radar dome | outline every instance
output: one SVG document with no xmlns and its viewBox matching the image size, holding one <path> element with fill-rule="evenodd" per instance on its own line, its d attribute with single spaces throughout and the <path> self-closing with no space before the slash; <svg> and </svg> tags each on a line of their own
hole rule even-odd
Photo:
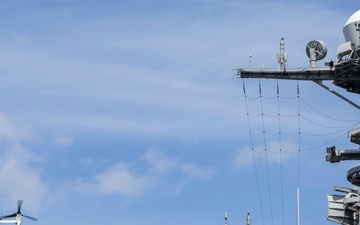
<svg viewBox="0 0 360 225">
<path fill-rule="evenodd" d="M 355 48 L 360 47 L 360 10 L 359 10 L 352 15 L 350 17 L 347 21 L 343 29 L 343 33 L 345 37 L 346 42 L 351 42 L 352 47 Z"/>
</svg>

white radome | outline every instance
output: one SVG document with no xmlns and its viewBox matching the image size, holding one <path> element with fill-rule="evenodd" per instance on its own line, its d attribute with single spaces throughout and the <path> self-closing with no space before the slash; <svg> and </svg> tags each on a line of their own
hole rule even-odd
<svg viewBox="0 0 360 225">
<path fill-rule="evenodd" d="M 360 35 L 359 31 L 360 27 L 360 10 L 359 10 L 352 15 L 350 17 L 347 21 L 343 29 L 343 32 L 346 42 L 350 42 L 350 44 L 354 49 L 360 47 Z"/>
<path fill-rule="evenodd" d="M 351 23 L 358 21 L 360 21 L 360 10 L 358 10 L 358 11 L 351 15 L 349 19 L 347 21 L 345 25 L 345 26 Z"/>
</svg>

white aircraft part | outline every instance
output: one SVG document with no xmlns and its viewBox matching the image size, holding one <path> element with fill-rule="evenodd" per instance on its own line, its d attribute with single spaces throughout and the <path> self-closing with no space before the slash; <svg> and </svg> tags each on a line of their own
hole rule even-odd
<svg viewBox="0 0 360 225">
<path fill-rule="evenodd" d="M 0 223 L 15 223 L 18 221 L 14 220 L 0 220 Z"/>
</svg>

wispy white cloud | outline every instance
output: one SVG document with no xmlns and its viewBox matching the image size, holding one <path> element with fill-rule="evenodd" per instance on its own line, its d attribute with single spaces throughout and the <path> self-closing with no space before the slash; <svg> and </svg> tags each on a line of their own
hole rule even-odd
<svg viewBox="0 0 360 225">
<path fill-rule="evenodd" d="M 147 151 L 145 155 L 145 158 L 146 162 L 150 164 L 150 169 L 152 173 L 159 174 L 164 174 L 169 173 L 179 167 L 179 162 L 175 159 L 169 157 L 164 154 L 164 152 L 157 150 L 152 149 L 148 151 Z"/>
<path fill-rule="evenodd" d="M 25 128 L 26 127 L 20 127 L 15 125 L 2 113 L 0 113 L 0 138 L 2 138 L 6 140 L 15 141 L 19 141 L 24 138 L 28 138 L 29 136 L 29 134 Z"/>
<path fill-rule="evenodd" d="M 269 141 L 266 147 L 266 151 L 263 145 L 254 146 L 253 150 L 249 147 L 244 147 L 234 152 L 233 164 L 236 168 L 241 169 L 246 169 L 254 164 L 254 159 L 256 162 L 265 163 L 267 159 L 269 163 L 273 164 L 276 163 L 284 162 L 298 156 L 293 153 L 298 153 L 299 145 L 295 140 L 289 140 L 283 140 L 281 143 L 278 141 Z M 280 143 L 281 147 L 282 152 L 280 154 Z"/>
<path fill-rule="evenodd" d="M 50 191 L 47 185 L 42 178 L 42 166 L 46 159 L 44 156 L 36 154 L 21 143 L 32 139 L 28 129 L 14 124 L 5 114 L 1 113 L 0 116 L 0 142 L 2 145 L 2 150 L 0 153 L 0 178 L 1 182 L 0 189 L 0 204 L 13 205 L 16 207 L 17 200 L 24 200 L 27 207 L 27 211 L 34 212 L 39 210 L 39 209 L 48 199 Z"/>
<path fill-rule="evenodd" d="M 96 178 L 97 190 L 102 194 L 120 194 L 124 196 L 130 196 L 142 195 L 147 190 L 151 188 L 155 183 L 154 179 L 150 176 L 142 175 L 138 174 L 134 171 L 130 165 L 123 162 L 119 162 L 104 172 L 99 174 Z"/>
<path fill-rule="evenodd" d="M 211 167 L 204 167 L 197 165 L 193 163 L 186 162 L 180 159 L 172 158 L 168 157 L 161 151 L 156 149 L 152 149 L 146 152 L 146 159 L 149 164 L 150 162 L 150 167 L 153 172 L 161 174 L 168 173 L 175 170 L 179 171 L 183 173 L 187 176 L 195 178 L 207 178 L 214 174 L 215 170 Z"/>
<path fill-rule="evenodd" d="M 86 158 L 81 158 L 79 159 L 79 163 L 82 167 L 87 168 L 94 165 L 96 162 L 96 160 L 92 159 L 94 158 L 88 157 Z"/>
<path fill-rule="evenodd" d="M 67 135 L 63 134 L 58 134 L 60 135 L 55 136 L 54 141 L 55 144 L 61 147 L 67 147 L 71 146 L 74 142 L 73 138 Z"/>
<path fill-rule="evenodd" d="M 183 172 L 191 177 L 198 178 L 207 178 L 214 174 L 214 172 L 215 172 L 213 168 L 208 168 L 210 167 L 204 168 L 199 166 L 195 164 L 189 163 L 183 163 L 182 168 Z"/>
<path fill-rule="evenodd" d="M 17 200 L 24 200 L 29 208 L 28 211 L 36 211 L 46 202 L 50 192 L 46 183 L 42 180 L 41 175 L 42 170 L 34 165 L 39 164 L 38 157 L 22 146 L 18 144 L 12 144 L 0 158 L 0 179 L 3 183 L 0 187 L 0 194 L 7 204 L 14 204 L 15 206 Z"/>
<path fill-rule="evenodd" d="M 242 168 L 246 168 L 252 165 L 253 165 L 253 153 L 251 149 L 252 148 L 242 148 L 234 153 L 234 156 L 233 163 L 235 166 L 236 167 L 242 169 Z"/>
<path fill-rule="evenodd" d="M 308 11 L 306 19 L 312 22 L 313 26 L 302 29 L 307 31 L 303 34 L 311 39 L 319 34 L 319 26 L 327 30 L 334 29 L 319 22 L 315 7 L 303 3 L 294 5 L 281 2 L 275 3 L 262 2 L 261 4 L 228 1 L 224 3 L 219 2 L 206 10 L 215 10 L 218 5 L 230 12 L 207 20 L 197 17 L 191 20 L 180 13 L 165 19 L 156 16 L 150 20 L 132 18 L 131 20 L 111 20 L 107 17 L 99 18 L 95 20 L 81 20 L 59 33 L 51 33 L 40 37 L 29 35 L 24 35 L 25 42 L 5 43 L 1 46 L 4 55 L 1 59 L 7 67 L 7 71 L 12 74 L 11 79 L 4 77 L 6 84 L 17 87 L 21 86 L 23 90 L 35 99 L 42 99 L 41 107 L 47 108 L 33 118 L 32 123 L 44 126 L 62 126 L 96 130 L 100 129 L 115 132 L 122 131 L 134 134 L 175 135 L 193 132 L 193 136 L 232 135 L 239 132 L 240 122 L 238 118 L 241 107 L 236 99 L 240 89 L 235 82 L 231 82 L 232 67 L 237 66 L 239 62 L 247 65 L 248 51 L 254 48 L 254 64 L 260 65 L 264 62 L 268 66 L 277 66 L 276 54 L 279 50 L 278 41 L 283 35 L 286 40 L 286 47 L 289 54 L 289 63 L 297 64 L 301 58 L 307 66 L 308 62 L 303 49 L 306 43 L 295 43 L 303 39 L 297 32 L 304 25 L 297 23 L 304 11 Z M 339 23 L 336 16 L 326 16 L 336 13 L 328 9 L 320 14 L 327 19 L 329 24 Z M 200 129 L 206 125 L 211 125 L 215 129 Z M 192 121 L 197 121 L 198 127 L 191 126 Z M 266 22 L 259 18 L 259 13 L 253 12 L 261 12 L 261 18 L 267 18 Z M 256 37 L 263 37 L 267 41 L 260 41 Z M 19 60 L 23 63 L 21 68 L 17 66 Z M 20 110 L 16 110 L 15 116 L 19 115 Z M 223 132 L 217 132 L 219 125 Z M 97 110 L 84 110 L 85 107 Z M 53 98 L 61 100 L 54 103 Z M 23 76 L 29 72 L 32 76 Z M 146 116 L 140 112 L 147 112 Z M 10 35 L 8 31 L 3 34 Z M 340 40 L 342 35 L 339 30 Z"/>
<path fill-rule="evenodd" d="M 132 162 L 120 161 L 109 167 L 105 170 L 96 175 L 93 181 L 86 181 L 80 178 L 71 184 L 73 190 L 76 191 L 97 193 L 101 195 L 119 194 L 124 197 L 135 197 L 150 194 L 159 189 L 166 189 L 166 191 L 175 194 L 179 194 L 190 181 L 190 179 L 200 179 L 209 178 L 216 171 L 210 167 L 204 167 L 167 156 L 163 151 L 151 149 L 144 154 L 143 159 L 150 166 L 146 169 L 140 169 L 137 165 L 139 164 Z M 166 184 L 170 178 L 174 184 L 170 189 Z M 184 175 L 177 178 L 174 175 L 179 173 Z"/>
</svg>

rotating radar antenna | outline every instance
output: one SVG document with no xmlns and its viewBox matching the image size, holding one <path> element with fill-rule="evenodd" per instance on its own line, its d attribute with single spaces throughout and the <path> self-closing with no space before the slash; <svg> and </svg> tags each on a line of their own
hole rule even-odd
<svg viewBox="0 0 360 225">
<path fill-rule="evenodd" d="M 315 68 L 316 66 L 316 61 L 321 60 L 325 58 L 327 53 L 327 47 L 325 43 L 323 41 L 319 40 L 313 40 L 308 43 L 306 47 L 306 53 L 310 60 L 310 66 L 311 68 Z"/>
</svg>

